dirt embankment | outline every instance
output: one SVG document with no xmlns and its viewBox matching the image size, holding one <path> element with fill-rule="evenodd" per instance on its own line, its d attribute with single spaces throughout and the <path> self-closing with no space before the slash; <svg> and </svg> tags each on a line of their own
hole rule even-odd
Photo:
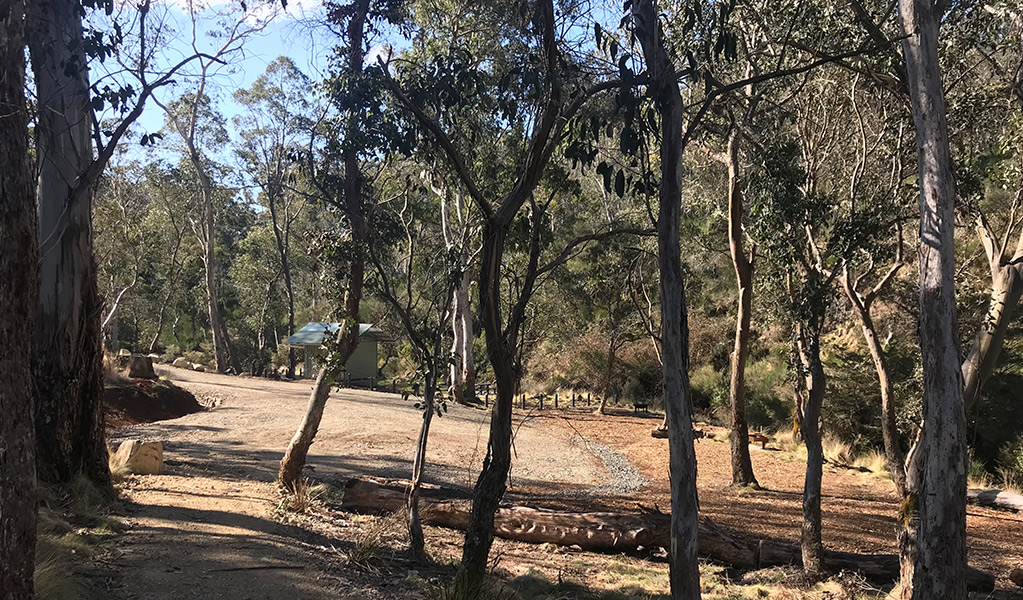
<svg viewBox="0 0 1023 600">
<path fill-rule="evenodd" d="M 119 428 L 177 418 L 205 410 L 193 394 L 165 380 L 135 379 L 119 379 L 105 386 L 103 397 L 106 424 L 110 428 Z"/>
</svg>

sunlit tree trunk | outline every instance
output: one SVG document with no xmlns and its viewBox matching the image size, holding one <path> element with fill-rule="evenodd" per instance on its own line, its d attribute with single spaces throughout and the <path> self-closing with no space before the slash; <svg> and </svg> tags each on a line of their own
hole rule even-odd
<svg viewBox="0 0 1023 600">
<path fill-rule="evenodd" d="M 749 432 L 746 416 L 745 387 L 745 370 L 748 357 L 751 326 L 753 264 L 745 250 L 742 224 L 743 214 L 743 199 L 739 174 L 739 158 L 737 134 L 733 133 L 729 138 L 727 150 L 728 172 L 729 245 L 738 286 L 738 298 L 735 339 L 731 362 L 729 397 L 730 398 L 731 428 L 730 436 L 731 452 L 732 484 L 736 486 L 758 486 L 757 481 L 753 472 L 749 450 Z"/>
<path fill-rule="evenodd" d="M 359 343 L 360 309 L 365 277 L 365 259 L 363 255 L 371 233 L 363 197 L 364 187 L 357 148 L 349 146 L 342 151 L 345 212 L 350 224 L 352 240 L 359 249 L 351 262 L 348 286 L 345 295 L 342 324 L 337 333 L 337 348 L 328 362 L 321 367 L 302 421 L 290 442 L 280 465 L 277 483 L 286 488 L 293 488 L 301 479 L 308 452 L 317 433 L 331 388 Z M 362 72 L 364 57 L 364 30 L 369 9 L 369 0 L 357 0 L 348 23 L 348 67 L 356 77 Z M 353 120 L 348 127 L 353 128 L 357 126 Z"/>
<path fill-rule="evenodd" d="M 894 400 L 894 387 L 887 364 L 887 356 L 880 342 L 870 311 L 872 296 L 862 297 L 854 288 L 853 281 L 846 272 L 841 281 L 851 304 L 860 321 L 863 335 L 874 364 L 879 383 L 881 396 L 881 426 L 888 470 L 900 498 L 905 496 L 906 473 L 903 454 L 899 444 L 899 438 Z"/>
<path fill-rule="evenodd" d="M 632 12 L 637 39 L 641 45 L 650 78 L 648 94 L 655 101 L 661 122 L 659 209 L 657 224 L 661 311 L 661 344 L 663 371 L 663 391 L 668 433 L 671 501 L 671 521 L 669 563 L 669 575 L 672 599 L 684 600 L 699 599 L 701 594 L 700 577 L 697 557 L 698 503 L 696 484 L 697 469 L 692 428 L 692 402 L 689 375 L 689 337 L 686 302 L 681 260 L 680 231 L 683 167 L 683 130 L 684 108 L 674 67 L 667 52 L 655 2 L 651 0 L 638 0 L 633 3 Z"/>
<path fill-rule="evenodd" d="M 923 0 L 899 0 L 899 13 L 905 38 L 902 42 L 915 127 L 920 197 L 920 244 L 919 255 L 920 289 L 919 331 L 922 357 L 923 387 L 923 427 L 915 461 L 907 474 L 907 494 L 903 504 L 902 522 L 906 525 L 900 536 L 903 598 L 960 600 L 966 598 L 966 455 L 962 373 L 960 369 L 954 282 L 954 220 L 955 188 L 948 139 L 948 130 L 938 50 L 939 27 L 946 3 Z"/>
<path fill-rule="evenodd" d="M 434 189 L 441 201 L 442 230 L 447 248 L 458 252 L 463 274 L 461 281 L 455 292 L 452 314 L 452 354 L 455 360 L 450 366 L 450 379 L 455 401 L 463 404 L 474 399 L 476 383 L 473 349 L 474 336 L 470 294 L 472 275 L 467 263 L 468 259 L 464 240 L 468 232 L 469 224 L 461 190 L 457 189 L 455 193 L 455 214 L 453 218 L 445 189 Z"/>
<path fill-rule="evenodd" d="M 967 413 L 976 405 L 983 387 L 997 365 L 998 359 L 1023 292 L 1023 232 L 1021 232 L 1015 251 L 1009 257 L 1002 243 L 997 240 L 981 215 L 977 220 L 977 231 L 987 256 L 991 274 L 991 290 L 988 302 L 988 310 L 975 336 L 971 349 L 962 364 L 962 372 L 964 383 L 964 402 Z"/>
<path fill-rule="evenodd" d="M 6 4 L 0 16 L 0 123 L 0 165 L 4 166 L 0 180 L 0 316 L 0 398 L 0 595 L 6 600 L 33 600 L 37 508 L 35 450 L 34 387 L 32 377 L 33 336 L 36 323 L 36 304 L 38 292 L 37 251 L 37 228 L 28 139 L 28 112 L 25 100 L 25 67 L 24 6 L 19 2 Z"/>
</svg>

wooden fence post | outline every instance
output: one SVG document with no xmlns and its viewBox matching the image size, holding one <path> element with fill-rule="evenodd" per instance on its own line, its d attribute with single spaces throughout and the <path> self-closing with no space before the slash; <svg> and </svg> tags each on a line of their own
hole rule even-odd
<svg viewBox="0 0 1023 600">
<path fill-rule="evenodd" d="M 558 395 L 559 394 L 555 393 L 554 398 L 554 408 L 557 409 L 559 408 L 559 400 Z"/>
</svg>

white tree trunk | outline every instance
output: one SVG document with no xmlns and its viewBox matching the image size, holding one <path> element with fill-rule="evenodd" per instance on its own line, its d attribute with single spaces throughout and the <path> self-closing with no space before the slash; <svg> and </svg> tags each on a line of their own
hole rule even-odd
<svg viewBox="0 0 1023 600">
<path fill-rule="evenodd" d="M 920 334 L 923 374 L 923 428 L 915 459 L 920 464 L 907 469 L 907 493 L 902 521 L 908 525 L 900 537 L 903 598 L 960 600 L 966 598 L 966 464 L 965 423 L 954 288 L 954 217 L 955 189 L 948 140 L 946 113 L 938 52 L 938 35 L 944 4 L 935 5 L 928 0 L 900 0 L 899 12 L 905 36 L 903 46 L 916 133 L 920 198 Z"/>
</svg>

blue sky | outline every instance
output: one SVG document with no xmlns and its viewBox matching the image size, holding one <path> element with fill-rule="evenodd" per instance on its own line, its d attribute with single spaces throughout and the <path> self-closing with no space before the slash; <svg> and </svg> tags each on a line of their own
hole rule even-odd
<svg viewBox="0 0 1023 600">
<path fill-rule="evenodd" d="M 280 12 L 262 31 L 247 38 L 228 63 L 219 68 L 209 92 L 220 112 L 229 120 L 241 110 L 231 95 L 235 90 L 249 87 L 265 70 L 267 65 L 280 56 L 289 56 L 301 70 L 314 81 L 319 80 L 327 67 L 335 36 L 322 25 L 323 19 L 319 0 L 291 0 L 286 12 Z M 158 50 L 156 59 L 163 69 L 194 53 L 191 47 L 190 21 L 184 8 L 187 0 L 171 0 L 152 15 L 151 22 L 163 21 L 177 34 L 168 38 L 166 45 Z M 164 124 L 164 113 L 158 104 L 150 99 L 134 128 L 136 132 L 124 145 L 125 158 L 140 158 L 148 152 L 138 146 L 139 134 L 159 132 Z M 223 29 L 208 16 L 200 20 L 196 45 L 200 51 L 211 53 L 221 44 L 217 36 Z M 178 78 L 179 84 L 162 87 L 154 93 L 161 102 L 171 101 L 195 87 L 184 75 Z M 112 65 L 94 65 L 91 74 L 94 81 L 99 80 Z M 163 158 L 171 158 L 167 150 L 158 148 L 149 150 Z M 213 10 L 224 10 L 229 4 L 214 0 Z M 121 10 L 131 11 L 136 9 L 125 3 Z M 229 154 L 217 158 L 230 161 Z M 122 20 L 130 23 L 130 14 Z"/>
</svg>

